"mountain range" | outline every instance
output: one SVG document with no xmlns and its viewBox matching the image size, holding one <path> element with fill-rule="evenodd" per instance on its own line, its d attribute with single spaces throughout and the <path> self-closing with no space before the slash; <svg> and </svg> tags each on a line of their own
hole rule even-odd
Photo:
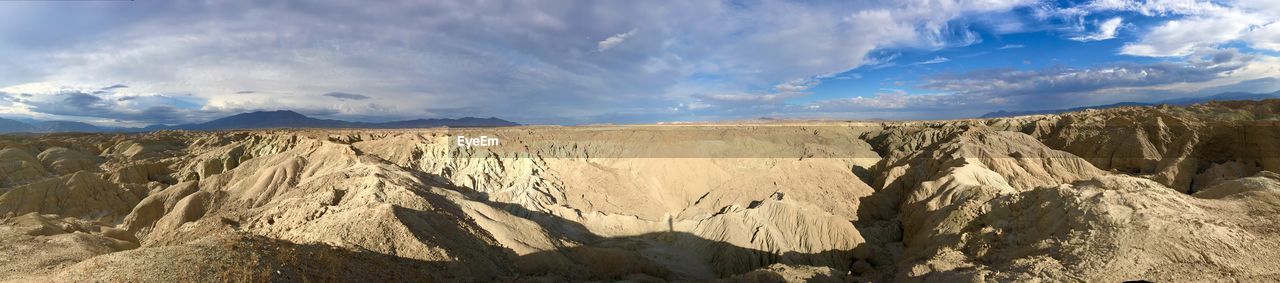
<svg viewBox="0 0 1280 283">
<path fill-rule="evenodd" d="M 516 126 L 521 124 L 493 117 L 485 118 L 466 117 L 454 119 L 420 119 L 384 122 L 363 122 L 313 118 L 293 111 L 285 110 L 263 111 L 243 113 L 217 119 L 202 123 L 173 125 L 153 125 L 140 128 L 116 127 L 107 127 L 72 121 L 43 121 L 26 119 L 20 120 L 0 118 L 0 133 L 45 133 L 68 132 L 139 132 L 163 130 L 219 130 L 242 129 L 283 128 L 360 128 L 383 129 L 448 127 L 489 127 Z M 1057 109 L 1014 111 L 1001 110 L 984 114 L 980 118 L 992 118 L 1064 113 L 1092 109 L 1102 109 L 1133 106 L 1148 106 L 1164 104 L 1177 105 L 1187 105 L 1212 101 L 1235 100 L 1257 100 L 1280 98 L 1280 91 L 1269 93 L 1228 92 L 1209 96 L 1172 99 L 1159 101 L 1153 103 L 1135 102 L 1124 102 L 1102 105 Z"/>
<path fill-rule="evenodd" d="M 22 132 L 31 133 L 75 132 L 118 132 L 127 131 L 127 128 L 101 127 L 86 123 L 70 121 L 38 121 L 34 120 L 22 121 L 0 118 L 0 133 L 18 133 Z"/>
<path fill-rule="evenodd" d="M 1258 93 L 1232 92 L 1220 93 L 1215 95 L 1200 97 L 1191 97 L 1163 100 L 1152 103 L 1134 102 L 1124 102 L 1102 105 L 1088 106 L 1059 109 L 1033 110 L 1021 111 L 1009 111 L 1001 110 L 984 114 L 979 118 L 994 118 L 1049 114 L 1055 114 L 1093 109 L 1103 109 L 1120 107 L 1139 106 L 1149 106 L 1165 104 L 1182 106 L 1212 101 L 1243 100 L 1260 100 L 1276 98 L 1280 98 L 1280 91 L 1269 93 Z"/>
<path fill-rule="evenodd" d="M 493 117 L 487 118 L 466 117 L 454 119 L 419 119 L 374 123 L 312 118 L 296 112 L 285 110 L 277 111 L 261 111 L 238 114 L 202 123 L 174 125 L 153 125 L 141 128 L 103 127 L 81 122 L 65 121 L 45 121 L 29 120 L 23 121 L 0 118 L 0 133 L 43 133 L 66 132 L 138 132 L 162 130 L 216 130 L 278 128 L 365 128 L 384 129 L 450 127 L 489 127 L 516 126 L 521 124 Z"/>
</svg>

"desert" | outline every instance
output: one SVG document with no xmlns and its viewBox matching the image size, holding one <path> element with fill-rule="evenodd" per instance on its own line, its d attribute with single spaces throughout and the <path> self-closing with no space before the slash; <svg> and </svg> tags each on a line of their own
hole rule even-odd
<svg viewBox="0 0 1280 283">
<path fill-rule="evenodd" d="M 1273 263 L 1280 259 L 1280 147 L 1280 100 L 1205 103 L 1186 107 L 1148 106 L 1002 118 L 918 121 L 785 121 L 678 125 L 556 126 L 408 129 L 278 129 L 80 134 L 13 134 L 0 137 L 0 279 L 7 282 L 232 281 L 510 281 L 533 282 L 587 281 L 916 282 L 957 281 L 1280 281 Z M 502 140 L 493 147 L 458 147 L 455 137 L 485 135 Z"/>
</svg>

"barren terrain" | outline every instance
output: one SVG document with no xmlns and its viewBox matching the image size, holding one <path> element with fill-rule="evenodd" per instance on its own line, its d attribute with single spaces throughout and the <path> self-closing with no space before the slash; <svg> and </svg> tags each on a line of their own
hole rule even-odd
<svg viewBox="0 0 1280 283">
<path fill-rule="evenodd" d="M 150 281 L 602 281 L 954 281 L 1277 281 L 1280 273 L 1280 163 L 1280 99 L 1260 102 L 1220 102 L 1184 107 L 1132 107 L 1061 114 L 973 120 L 889 122 L 790 122 L 719 124 L 397 130 L 335 130 L 164 131 L 141 134 L 69 134 L 0 136 L 0 280 L 17 282 Z M 499 146 L 458 148 L 454 140 L 457 135 L 497 137 Z"/>
</svg>

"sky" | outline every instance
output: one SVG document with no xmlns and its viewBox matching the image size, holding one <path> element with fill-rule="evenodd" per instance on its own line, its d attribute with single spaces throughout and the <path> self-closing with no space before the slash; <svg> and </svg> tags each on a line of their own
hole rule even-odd
<svg viewBox="0 0 1280 283">
<path fill-rule="evenodd" d="M 1272 0 L 1037 1 L 1033 0 L 759 1 L 153 1 L 0 1 L 0 117 L 78 121 L 110 126 L 194 123 L 249 111 L 290 109 L 313 117 L 374 122 L 422 118 L 497 117 L 528 124 L 640 123 L 778 118 L 873 119 L 944 119 L 973 117 L 996 110 L 1052 109 L 1123 102 L 1147 102 L 1228 92 L 1275 92 L 1280 88 L 1280 7 Z"/>
</svg>

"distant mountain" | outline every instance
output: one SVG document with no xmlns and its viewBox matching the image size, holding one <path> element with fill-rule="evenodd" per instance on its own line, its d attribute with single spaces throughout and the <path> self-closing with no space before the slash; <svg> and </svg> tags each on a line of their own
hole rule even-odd
<svg viewBox="0 0 1280 283">
<path fill-rule="evenodd" d="M 493 117 L 487 118 L 479 118 L 467 117 L 456 119 L 421 119 L 378 123 L 356 122 L 313 118 L 291 111 L 281 110 L 279 111 L 264 111 L 245 113 L 230 116 L 203 123 L 171 126 L 155 125 L 141 128 L 145 131 L 160 130 L 215 130 L 238 129 L 283 128 L 374 128 L 378 129 L 447 127 L 485 127 L 516 126 L 520 124 Z"/>
<path fill-rule="evenodd" d="M 34 128 L 34 132 L 48 133 L 57 132 L 109 132 L 118 131 L 121 129 L 115 128 L 105 128 L 86 123 L 70 121 L 41 121 L 30 124 Z"/>
<path fill-rule="evenodd" d="M 86 123 L 69 121 L 22 121 L 0 118 L 0 133 L 15 133 L 19 132 L 38 133 L 69 132 L 141 132 L 163 130 L 216 130 L 239 129 L 284 128 L 371 128 L 382 129 L 448 127 L 485 127 L 516 126 L 520 124 L 497 118 L 481 118 L 467 117 L 456 119 L 420 119 L 377 123 L 357 122 L 312 118 L 292 111 L 283 110 L 279 111 L 263 111 L 238 114 L 198 124 L 168 125 L 153 125 L 141 128 L 124 128 L 102 127 Z"/>
<path fill-rule="evenodd" d="M 80 122 L 66 121 L 42 121 L 32 120 L 24 121 L 0 118 L 0 133 L 15 133 L 19 132 L 32 133 L 74 132 L 105 132 L 118 131 L 118 128 L 106 128 Z"/>
<path fill-rule="evenodd" d="M 292 111 L 283 110 L 279 111 L 262 111 L 238 114 L 198 124 L 179 125 L 171 128 L 173 129 L 196 130 L 246 129 L 271 128 L 348 128 L 357 123 L 335 120 L 329 120 L 312 118 Z"/>
<path fill-rule="evenodd" d="M 1214 95 L 1201 97 L 1192 97 L 1164 100 L 1152 103 L 1130 102 L 1123 102 L 1105 105 L 1089 106 L 1061 109 L 1036 110 L 1024 111 L 1007 111 L 1001 110 L 984 114 L 979 118 L 991 118 L 1010 117 L 1032 115 L 1055 114 L 1079 111 L 1091 109 L 1102 109 L 1133 106 L 1150 106 L 1163 104 L 1178 105 L 1182 106 L 1214 101 L 1241 100 L 1259 100 L 1275 98 L 1280 98 L 1280 91 L 1270 93 L 1255 93 L 1233 92 L 1222 93 Z"/>
<path fill-rule="evenodd" d="M 15 120 L 0 118 L 0 133 L 21 132 L 33 132 L 34 128 L 32 125 Z"/>
</svg>

